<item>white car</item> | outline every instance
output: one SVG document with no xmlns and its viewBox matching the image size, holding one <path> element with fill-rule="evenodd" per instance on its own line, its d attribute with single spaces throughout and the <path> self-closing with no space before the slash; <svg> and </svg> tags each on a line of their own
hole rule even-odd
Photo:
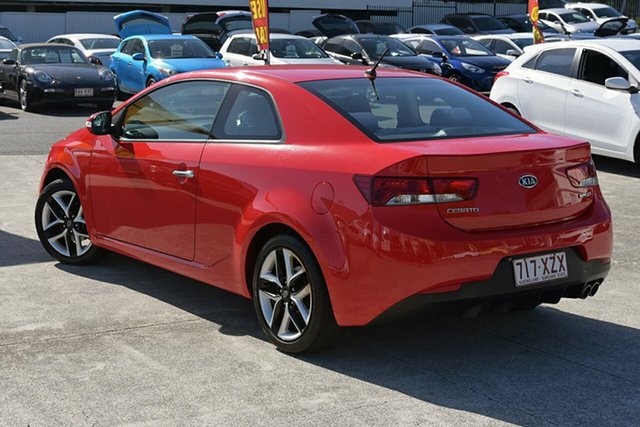
<svg viewBox="0 0 640 427">
<path fill-rule="evenodd" d="M 7 58 L 10 52 L 17 47 L 16 44 L 6 37 L 0 36 L 0 60 Z"/>
<path fill-rule="evenodd" d="M 103 34 L 97 34 L 85 33 L 83 34 L 68 34 L 60 35 L 50 38 L 46 43 L 59 43 L 73 46 L 81 50 L 88 59 L 92 60 L 98 60 L 100 65 L 109 66 L 111 54 L 115 52 L 121 41 L 120 37 Z"/>
<path fill-rule="evenodd" d="M 582 3 L 569 3 L 565 5 L 565 8 L 578 11 L 584 15 L 589 19 L 599 24 L 603 23 L 610 19 L 624 17 L 622 14 L 612 7 L 608 5 L 599 3 Z M 623 31 L 624 34 L 633 33 L 637 31 L 637 24 L 633 19 L 629 19 L 626 27 Z"/>
<path fill-rule="evenodd" d="M 551 9 L 544 9 L 539 11 L 539 20 L 543 22 L 549 26 L 562 34 L 569 33 L 588 33 L 593 34 L 601 26 L 598 23 L 591 21 L 583 14 L 575 10 L 560 8 L 555 8 Z"/>
<path fill-rule="evenodd" d="M 637 91 L 640 80 L 640 45 L 637 40 L 627 40 L 620 38 L 609 38 L 536 45 L 525 49 L 525 53 L 514 61 L 507 69 L 497 75 L 490 94 L 491 99 L 511 110 L 548 132 L 574 137 L 591 143 L 593 153 L 640 163 L 640 96 Z"/>
<path fill-rule="evenodd" d="M 498 56 L 502 57 L 511 61 L 523 54 L 526 47 L 533 45 L 533 35 L 530 31 L 525 33 L 499 34 L 492 34 L 473 36 L 472 38 L 478 41 L 487 48 L 492 51 Z M 548 33 L 545 37 L 545 43 L 562 41 L 566 41 L 570 40 L 568 36 L 560 34 L 549 35 Z"/>
<path fill-rule="evenodd" d="M 321 48 L 312 41 L 304 37 L 288 34 L 272 33 L 270 37 L 270 61 L 272 65 L 295 64 L 333 64 L 340 63 L 333 59 Z M 243 66 L 264 65 L 265 61 L 259 58 L 256 37 L 254 33 L 242 33 L 233 35 L 226 40 L 220 50 L 224 60 L 231 66 Z"/>
</svg>

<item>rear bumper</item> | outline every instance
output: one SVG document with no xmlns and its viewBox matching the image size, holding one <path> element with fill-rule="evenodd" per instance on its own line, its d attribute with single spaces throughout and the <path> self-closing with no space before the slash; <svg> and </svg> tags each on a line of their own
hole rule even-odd
<svg viewBox="0 0 640 427">
<path fill-rule="evenodd" d="M 419 310 L 425 306 L 437 303 L 459 303 L 463 307 L 467 307 L 480 305 L 487 307 L 499 307 L 509 304 L 516 306 L 523 303 L 556 303 L 562 298 L 582 298 L 589 295 L 589 291 L 596 292 L 610 270 L 611 261 L 603 260 L 584 261 L 575 247 L 566 249 L 569 276 L 567 278 L 520 287 L 515 287 L 512 263 L 513 257 L 506 257 L 501 260 L 492 277 L 487 280 L 471 282 L 462 284 L 458 291 L 433 294 L 414 295 L 395 305 L 381 315 L 378 319 L 388 318 Z M 530 255 L 543 255 L 543 253 Z"/>
<path fill-rule="evenodd" d="M 599 192 L 589 209 L 578 218 L 553 224 L 482 232 L 465 232 L 444 222 L 435 209 L 424 206 L 415 210 L 405 210 L 402 217 L 400 210 L 371 211 L 354 222 L 342 228 L 338 235 L 317 241 L 314 250 L 322 267 L 338 324 L 345 326 L 358 326 L 367 324 L 388 310 L 410 298 L 427 303 L 487 299 L 562 289 L 572 292 L 573 288 L 591 281 L 605 279 L 612 254 L 612 226 L 610 212 Z M 516 289 L 512 263 L 514 257 L 527 257 L 562 250 L 566 251 L 568 258 L 569 278 Z"/>
</svg>

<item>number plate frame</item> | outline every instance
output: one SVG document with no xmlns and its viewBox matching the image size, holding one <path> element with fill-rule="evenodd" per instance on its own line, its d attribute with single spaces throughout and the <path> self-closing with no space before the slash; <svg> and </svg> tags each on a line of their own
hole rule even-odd
<svg viewBox="0 0 640 427">
<path fill-rule="evenodd" d="M 94 94 L 94 89 L 90 88 L 78 88 L 74 89 L 74 96 L 77 97 L 92 97 Z"/>
<path fill-rule="evenodd" d="M 519 288 L 551 281 L 568 277 L 567 257 L 566 252 L 562 251 L 543 255 L 516 259 L 512 260 L 515 286 Z"/>
</svg>

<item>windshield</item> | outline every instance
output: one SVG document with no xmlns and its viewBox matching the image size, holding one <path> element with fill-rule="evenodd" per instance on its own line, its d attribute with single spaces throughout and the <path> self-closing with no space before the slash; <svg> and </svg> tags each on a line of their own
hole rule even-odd
<svg viewBox="0 0 640 427">
<path fill-rule="evenodd" d="M 84 48 L 89 50 L 104 49 L 117 49 L 118 45 L 119 45 L 120 41 L 119 39 L 105 38 L 91 38 L 89 39 L 84 39 L 80 40 L 80 41 Z"/>
<path fill-rule="evenodd" d="M 0 49 L 6 50 L 7 49 L 12 49 L 16 47 L 15 44 L 8 40 L 0 39 Z"/>
<path fill-rule="evenodd" d="M 474 16 L 473 19 L 479 29 L 483 31 L 500 30 L 508 28 L 495 18 L 488 16 Z"/>
<path fill-rule="evenodd" d="M 0 28 L 0 36 L 4 37 L 12 41 L 16 41 L 17 39 L 16 37 L 9 29 L 5 27 L 6 28 Z"/>
<path fill-rule="evenodd" d="M 375 61 L 381 57 L 387 49 L 389 49 L 388 56 L 399 57 L 415 56 L 417 55 L 414 51 L 399 40 L 387 37 L 366 37 L 357 39 L 363 47 L 370 59 Z"/>
<path fill-rule="evenodd" d="M 633 64 L 636 68 L 640 70 L 640 50 L 635 50 L 631 51 L 628 51 L 620 52 L 627 60 Z"/>
<path fill-rule="evenodd" d="M 483 56 L 494 55 L 494 53 L 475 40 L 464 38 L 457 38 L 455 39 L 440 39 L 440 42 L 451 56 L 457 57 L 474 56 Z"/>
<path fill-rule="evenodd" d="M 280 58 L 297 59 L 328 58 L 328 55 L 314 43 L 306 39 L 272 39 L 270 42 L 270 49 L 273 56 Z"/>
<path fill-rule="evenodd" d="M 602 18 L 609 18 L 618 17 L 622 15 L 616 10 L 610 7 L 602 7 L 604 8 L 599 8 L 593 9 L 593 11 L 596 15 L 597 17 Z"/>
<path fill-rule="evenodd" d="M 566 23 L 573 24 L 585 23 L 590 22 L 585 16 L 578 12 L 569 12 L 565 13 L 559 14 L 560 18 Z"/>
<path fill-rule="evenodd" d="M 215 54 L 205 43 L 200 40 L 185 39 L 181 40 L 167 39 L 162 40 L 155 40 L 149 41 L 149 50 L 153 58 L 158 59 L 198 58 L 214 58 Z"/>
<path fill-rule="evenodd" d="M 346 79 L 311 81 L 298 84 L 313 93 L 341 114 L 374 140 L 381 142 L 395 142 L 449 138 L 458 138 L 532 133 L 536 131 L 517 118 L 497 107 L 478 95 L 439 79 L 414 77 L 390 78 L 378 78 L 375 82 L 375 89 L 365 77 L 358 79 Z"/>
<path fill-rule="evenodd" d="M 78 49 L 71 47 L 50 47 L 39 47 L 29 48 L 22 51 L 22 64 L 85 64 L 90 62 L 86 58 Z"/>
</svg>

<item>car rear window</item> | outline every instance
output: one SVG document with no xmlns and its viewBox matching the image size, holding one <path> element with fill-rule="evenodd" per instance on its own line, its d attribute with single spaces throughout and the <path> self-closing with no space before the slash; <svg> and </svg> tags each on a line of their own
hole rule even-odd
<svg viewBox="0 0 640 427">
<path fill-rule="evenodd" d="M 395 142 L 452 138 L 460 138 L 531 133 L 537 132 L 532 127 L 481 97 L 446 81 L 431 78 L 409 77 L 379 78 L 375 80 L 375 88 L 369 80 L 363 77 L 362 79 L 338 79 L 303 82 L 298 84 L 317 96 L 354 124 L 372 139 L 379 142 Z"/>
</svg>

